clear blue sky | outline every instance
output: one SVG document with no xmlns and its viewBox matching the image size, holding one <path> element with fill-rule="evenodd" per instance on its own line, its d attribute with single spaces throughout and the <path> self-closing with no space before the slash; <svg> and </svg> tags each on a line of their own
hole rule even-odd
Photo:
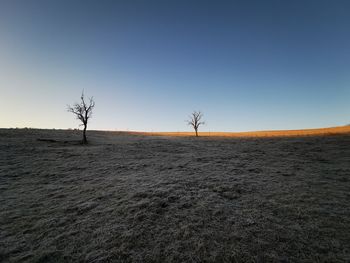
<svg viewBox="0 0 350 263">
<path fill-rule="evenodd" d="M 89 128 L 150 131 L 184 131 L 190 129 L 184 121 L 192 110 L 202 110 L 207 124 L 202 130 L 221 131 L 235 131 L 308 128 L 350 124 L 350 1 L 344 0 L 243 1 L 175 1 L 129 0 L 122 1 L 0 0 L 0 127 L 77 128 L 79 123 L 72 114 L 66 111 L 66 105 L 77 101 L 83 88 L 87 96 L 95 96 L 96 106 Z"/>
</svg>

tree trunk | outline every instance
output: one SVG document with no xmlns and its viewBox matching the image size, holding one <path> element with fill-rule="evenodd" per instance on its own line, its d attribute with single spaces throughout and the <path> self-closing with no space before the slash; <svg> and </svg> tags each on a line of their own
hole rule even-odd
<svg viewBox="0 0 350 263">
<path fill-rule="evenodd" d="M 87 144 L 87 140 L 86 135 L 87 124 L 84 124 L 83 135 L 83 144 Z"/>
<path fill-rule="evenodd" d="M 196 128 L 195 131 L 196 137 L 198 137 L 198 132 Z"/>
</svg>

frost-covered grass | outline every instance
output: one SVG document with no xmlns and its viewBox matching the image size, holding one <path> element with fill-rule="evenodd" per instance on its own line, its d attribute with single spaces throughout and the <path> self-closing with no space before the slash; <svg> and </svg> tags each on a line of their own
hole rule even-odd
<svg viewBox="0 0 350 263">
<path fill-rule="evenodd" d="M 101 262 L 328 262 L 350 262 L 350 136 L 279 138 L 226 138 L 158 137 L 106 132 L 89 132 L 90 145 L 79 145 L 80 134 L 75 131 L 33 130 L 0 130 L 0 262 L 70 262 L 74 261 Z"/>
</svg>

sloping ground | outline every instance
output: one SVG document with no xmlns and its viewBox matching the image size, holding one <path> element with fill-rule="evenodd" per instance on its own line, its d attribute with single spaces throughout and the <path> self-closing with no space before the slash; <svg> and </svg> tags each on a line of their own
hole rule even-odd
<svg viewBox="0 0 350 263">
<path fill-rule="evenodd" d="M 89 132 L 91 143 L 87 146 L 78 145 L 80 134 L 72 131 L 27 130 L 0 130 L 0 261 L 7 262 L 350 262 L 350 136 L 328 136 L 285 138 L 209 138 L 140 136 L 123 133 L 101 132 Z"/>
<path fill-rule="evenodd" d="M 283 137 L 306 136 L 316 136 L 333 135 L 346 134 L 350 134 L 350 126 L 343 126 L 339 127 L 324 128 L 312 129 L 290 130 L 263 131 L 243 132 L 199 132 L 199 136 L 226 137 Z M 148 133 L 140 133 L 145 135 L 170 136 L 193 136 L 195 132 L 152 132 Z"/>
</svg>

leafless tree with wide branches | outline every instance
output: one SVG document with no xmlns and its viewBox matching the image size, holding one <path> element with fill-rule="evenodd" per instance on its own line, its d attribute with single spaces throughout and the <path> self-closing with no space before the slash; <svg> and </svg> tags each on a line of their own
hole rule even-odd
<svg viewBox="0 0 350 263">
<path fill-rule="evenodd" d="M 189 120 L 187 121 L 188 125 L 192 126 L 194 128 L 196 137 L 198 137 L 198 129 L 200 125 L 204 125 L 205 123 L 206 122 L 202 121 L 203 114 L 199 111 L 195 111 L 189 116 Z"/>
<path fill-rule="evenodd" d="M 89 98 L 89 102 L 88 103 L 85 101 L 84 92 L 82 92 L 81 99 L 80 103 L 74 103 L 72 106 L 68 105 L 68 109 L 67 110 L 75 115 L 77 119 L 79 119 L 84 127 L 83 132 L 83 138 L 82 142 L 83 144 L 87 144 L 87 140 L 86 133 L 88 121 L 91 117 L 92 115 L 92 111 L 95 105 L 95 103 L 93 99 L 93 97 Z"/>
</svg>

